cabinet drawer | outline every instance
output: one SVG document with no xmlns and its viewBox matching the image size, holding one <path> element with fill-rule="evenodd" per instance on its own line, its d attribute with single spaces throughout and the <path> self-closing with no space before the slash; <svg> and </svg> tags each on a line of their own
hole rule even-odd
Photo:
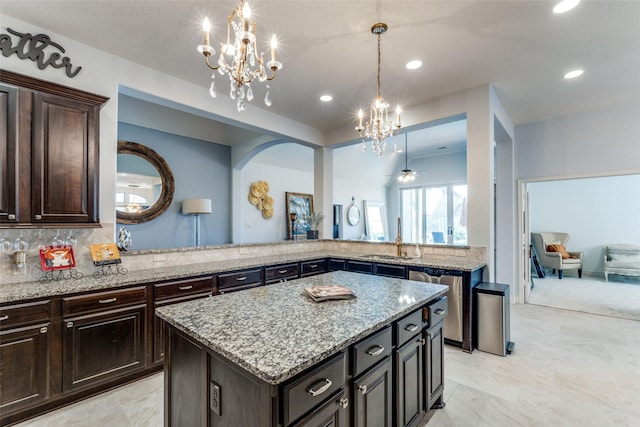
<svg viewBox="0 0 640 427">
<path fill-rule="evenodd" d="M 423 308 L 423 327 L 430 327 L 444 320 L 445 317 L 448 311 L 447 297 L 445 296 L 432 302 L 427 306 Z"/>
<path fill-rule="evenodd" d="M 50 300 L 36 302 L 19 304 L 0 307 L 0 325 L 3 330 L 20 325 L 41 322 L 46 322 L 49 318 Z"/>
<path fill-rule="evenodd" d="M 373 264 L 368 262 L 355 261 L 351 260 L 347 260 L 347 271 L 358 272 L 362 273 L 371 274 L 373 273 Z"/>
<path fill-rule="evenodd" d="M 353 346 L 353 377 L 357 376 L 365 371 L 372 366 L 391 354 L 392 342 L 392 328 L 389 326 L 382 330 L 363 340 Z"/>
<path fill-rule="evenodd" d="M 375 274 L 381 276 L 396 278 L 401 278 L 403 279 L 407 277 L 406 271 L 406 267 L 402 266 L 387 264 L 375 264 Z"/>
<path fill-rule="evenodd" d="M 145 304 L 146 287 L 143 286 L 134 288 L 116 291 L 96 293 L 74 297 L 63 298 L 63 316 L 66 316 L 86 312 L 117 308 L 138 304 Z"/>
<path fill-rule="evenodd" d="M 269 267 L 265 268 L 265 283 L 271 283 L 287 279 L 293 279 L 298 278 L 299 274 L 299 267 L 297 263 L 291 263 L 293 264 L 288 264 Z"/>
<path fill-rule="evenodd" d="M 244 289 L 262 284 L 262 279 L 261 268 L 253 269 L 220 274 L 218 276 L 218 288 L 221 292 L 226 290 L 230 290 L 230 288 L 241 287 Z"/>
<path fill-rule="evenodd" d="M 180 297 L 199 293 L 212 292 L 213 277 L 203 277 L 205 278 L 184 280 L 165 283 L 156 284 L 153 286 L 154 292 L 154 298 L 156 301 Z"/>
<path fill-rule="evenodd" d="M 329 263 L 329 267 L 330 271 L 342 271 L 346 270 L 346 260 L 340 259 L 330 259 Z"/>
<path fill-rule="evenodd" d="M 411 338 L 421 332 L 423 323 L 422 322 L 422 310 L 419 309 L 399 320 L 395 324 L 395 343 L 398 348 Z"/>
<path fill-rule="evenodd" d="M 342 352 L 311 371 L 285 384 L 283 390 L 284 412 L 284 424 L 288 425 L 315 407 L 323 402 L 335 392 L 342 387 L 345 382 L 345 354 Z"/>
<path fill-rule="evenodd" d="M 324 273 L 327 269 L 327 263 L 326 259 L 317 260 L 301 262 L 301 276 L 307 276 Z"/>
</svg>

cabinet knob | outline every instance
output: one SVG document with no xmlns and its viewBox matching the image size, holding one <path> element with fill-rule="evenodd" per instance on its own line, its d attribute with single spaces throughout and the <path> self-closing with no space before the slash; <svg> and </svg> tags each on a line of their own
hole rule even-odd
<svg viewBox="0 0 640 427">
<path fill-rule="evenodd" d="M 367 386 L 365 385 L 358 385 L 358 391 L 359 389 L 363 396 L 364 395 L 367 393 Z"/>
<path fill-rule="evenodd" d="M 344 409 L 346 409 L 347 408 L 349 403 L 348 398 L 344 397 L 339 400 L 339 402 L 340 406 Z"/>
<path fill-rule="evenodd" d="M 67 322 L 66 325 L 67 328 L 72 328 L 74 324 L 72 323 L 74 322 Z"/>
<path fill-rule="evenodd" d="M 37 213 L 34 217 L 35 220 L 41 220 L 42 218 L 42 216 L 38 214 Z"/>
<path fill-rule="evenodd" d="M 16 215 L 14 214 L 10 214 L 7 216 L 9 220 L 14 220 L 16 219 Z"/>
<path fill-rule="evenodd" d="M 422 345 L 426 344 L 426 339 L 422 338 L 421 338 L 416 341 Z"/>
<path fill-rule="evenodd" d="M 444 314 L 445 311 L 444 310 L 439 308 L 440 309 L 436 309 L 435 312 L 436 314 L 440 315 Z"/>
<path fill-rule="evenodd" d="M 40 333 L 47 333 L 48 329 L 47 327 L 41 327 L 40 329 Z"/>
</svg>

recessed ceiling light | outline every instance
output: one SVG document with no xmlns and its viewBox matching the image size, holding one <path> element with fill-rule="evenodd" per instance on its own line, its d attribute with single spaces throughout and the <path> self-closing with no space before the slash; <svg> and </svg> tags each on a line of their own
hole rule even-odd
<svg viewBox="0 0 640 427">
<path fill-rule="evenodd" d="M 320 100 L 324 102 L 328 102 L 332 101 L 333 97 L 330 95 L 322 95 L 320 98 Z"/>
<path fill-rule="evenodd" d="M 563 0 L 556 4 L 556 5 L 553 9 L 553 13 L 559 14 L 567 12 L 571 10 L 577 6 L 580 2 L 580 0 Z"/>
<path fill-rule="evenodd" d="M 585 72 L 581 69 L 577 69 L 566 73 L 564 76 L 565 79 L 571 79 L 576 78 L 582 75 Z"/>
<path fill-rule="evenodd" d="M 411 60 L 406 64 L 406 68 L 412 70 L 419 68 L 422 66 L 422 61 L 418 60 Z"/>
</svg>

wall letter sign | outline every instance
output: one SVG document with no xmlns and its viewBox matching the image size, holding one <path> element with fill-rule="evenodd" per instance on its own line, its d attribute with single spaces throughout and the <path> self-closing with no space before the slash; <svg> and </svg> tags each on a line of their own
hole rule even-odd
<svg viewBox="0 0 640 427">
<path fill-rule="evenodd" d="M 52 41 L 49 36 L 42 34 L 33 35 L 29 33 L 23 34 L 9 28 L 6 30 L 11 34 L 19 37 L 17 45 L 13 46 L 11 36 L 7 34 L 0 34 L 0 50 L 5 57 L 15 54 L 21 59 L 29 59 L 35 62 L 40 70 L 44 70 L 47 66 L 51 66 L 55 68 L 64 68 L 68 77 L 73 78 L 78 74 L 82 67 L 73 68 L 69 57 L 61 57 L 60 53 L 56 52 L 52 52 L 48 55 L 43 51 L 50 46 L 59 50 L 60 52 L 65 53 L 65 49 L 60 45 Z"/>
</svg>

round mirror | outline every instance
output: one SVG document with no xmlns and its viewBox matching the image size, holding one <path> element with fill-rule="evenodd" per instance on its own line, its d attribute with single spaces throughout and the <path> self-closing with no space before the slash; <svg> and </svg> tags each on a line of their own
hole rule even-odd
<svg viewBox="0 0 640 427">
<path fill-rule="evenodd" d="M 116 183 L 116 215 L 118 223 L 127 224 L 135 224 L 149 221 L 157 217 L 167 210 L 172 201 L 174 192 L 174 178 L 171 170 L 165 160 L 153 150 L 148 147 L 134 142 L 124 141 L 118 141 L 118 148 Z"/>
<path fill-rule="evenodd" d="M 353 226 L 357 225 L 359 223 L 360 219 L 360 211 L 358 207 L 354 205 L 350 206 L 347 212 L 347 219 L 349 224 Z"/>
</svg>

